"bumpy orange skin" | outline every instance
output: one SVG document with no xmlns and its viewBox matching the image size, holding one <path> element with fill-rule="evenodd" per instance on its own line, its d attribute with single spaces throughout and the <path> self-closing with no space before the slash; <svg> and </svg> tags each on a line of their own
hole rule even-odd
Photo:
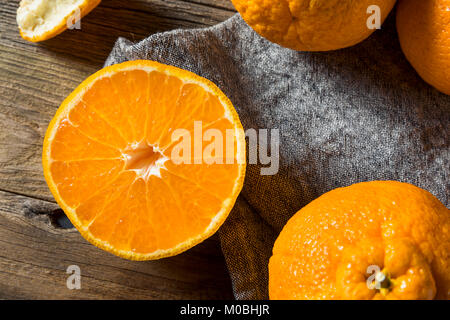
<svg viewBox="0 0 450 320">
<path fill-rule="evenodd" d="M 271 299 L 450 299 L 450 212 L 443 204 L 427 191 L 406 183 L 390 181 L 375 181 L 355 184 L 345 188 L 338 188 L 323 195 L 303 208 L 292 217 L 282 231 L 275 243 L 272 256 L 269 263 L 269 294 Z M 376 266 L 390 279 L 387 288 L 371 289 L 366 284 L 373 271 L 368 270 L 368 266 Z"/>
<path fill-rule="evenodd" d="M 367 12 L 369 6 L 376 5 L 380 8 L 381 22 L 385 19 L 395 4 L 395 0 L 360 0 L 356 1 L 350 0 L 232 0 L 235 7 L 240 13 L 243 18 L 257 33 L 271 41 L 288 48 L 303 51 L 326 51 L 339 49 L 355 45 L 370 36 L 374 30 L 367 27 L 367 21 L 372 14 Z"/>
<path fill-rule="evenodd" d="M 29 36 L 24 33 L 19 26 L 20 35 L 23 39 L 32 42 L 38 42 L 47 40 L 52 38 L 67 30 L 67 21 L 75 12 L 71 12 L 70 14 L 65 17 L 61 17 L 61 22 L 56 27 L 49 31 L 42 34 L 38 34 L 33 36 Z M 96 7 L 100 4 L 101 0 L 87 0 L 79 7 L 80 13 L 80 18 L 82 18 L 92 11 Z"/>
<path fill-rule="evenodd" d="M 450 95 L 450 0 L 403 0 L 399 2 L 397 10 L 397 27 L 400 43 L 405 56 L 421 77 L 428 83 L 445 94 Z"/>
</svg>

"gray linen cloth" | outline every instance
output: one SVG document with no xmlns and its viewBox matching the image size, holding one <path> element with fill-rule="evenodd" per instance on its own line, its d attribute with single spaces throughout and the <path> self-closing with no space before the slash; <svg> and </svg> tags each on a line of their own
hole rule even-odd
<svg viewBox="0 0 450 320">
<path fill-rule="evenodd" d="M 135 59 L 150 59 L 189 70 L 213 81 L 230 99 L 236 108 L 245 129 L 254 128 L 279 129 L 280 141 L 280 171 L 274 175 L 261 175 L 262 164 L 248 165 L 245 184 L 233 210 L 219 232 L 222 248 L 231 278 L 235 297 L 239 299 L 268 299 L 268 262 L 274 241 L 288 219 L 301 208 L 322 194 L 335 188 L 371 180 L 397 180 L 412 183 L 431 192 L 448 206 L 449 202 L 449 125 L 450 97 L 440 93 L 422 81 L 404 58 L 396 35 L 394 17 L 391 15 L 381 30 L 359 45 L 347 49 L 322 53 L 298 52 L 283 48 L 260 37 L 236 14 L 225 22 L 205 29 L 177 30 L 153 35 L 135 44 L 123 38 L 118 39 L 105 65 L 109 65 Z"/>
</svg>

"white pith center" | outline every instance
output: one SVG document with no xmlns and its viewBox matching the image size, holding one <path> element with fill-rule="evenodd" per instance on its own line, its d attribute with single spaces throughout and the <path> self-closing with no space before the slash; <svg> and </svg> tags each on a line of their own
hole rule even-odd
<svg viewBox="0 0 450 320">
<path fill-rule="evenodd" d="M 164 164 L 168 159 L 158 148 L 144 141 L 139 143 L 134 143 L 132 144 L 122 151 L 122 155 L 126 162 L 125 165 L 125 170 L 130 170 L 135 171 L 137 176 L 142 178 L 147 181 L 151 175 L 161 178 L 160 170 L 165 168 Z"/>
</svg>

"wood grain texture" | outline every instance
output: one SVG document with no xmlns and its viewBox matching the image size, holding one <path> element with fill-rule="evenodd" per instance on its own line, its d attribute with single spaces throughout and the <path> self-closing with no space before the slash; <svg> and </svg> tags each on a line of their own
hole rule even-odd
<svg viewBox="0 0 450 320">
<path fill-rule="evenodd" d="M 105 0 L 81 21 L 81 30 L 69 30 L 50 40 L 36 44 L 23 41 L 18 33 L 15 17 L 19 1 L 1 0 L 0 15 L 0 298 L 9 299 L 101 298 L 108 299 L 232 299 L 231 286 L 218 241 L 215 237 L 179 256 L 152 262 L 135 262 L 123 260 L 98 249 L 88 243 L 73 229 L 61 229 L 57 220 L 62 214 L 47 187 L 42 174 L 41 159 L 42 142 L 47 126 L 62 100 L 86 77 L 101 68 L 115 41 L 120 35 L 136 42 L 153 33 L 180 28 L 193 28 L 213 25 L 228 18 L 235 12 L 229 0 L 133 0 L 129 1 Z M 73 264 L 80 266 L 82 275 L 82 290 L 70 290 L 66 289 L 67 267 Z"/>
</svg>

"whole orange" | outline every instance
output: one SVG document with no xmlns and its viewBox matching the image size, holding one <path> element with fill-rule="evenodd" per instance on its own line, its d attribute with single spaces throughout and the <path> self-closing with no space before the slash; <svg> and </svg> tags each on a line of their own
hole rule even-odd
<svg viewBox="0 0 450 320">
<path fill-rule="evenodd" d="M 399 2 L 397 10 L 397 27 L 400 43 L 405 56 L 421 77 L 428 83 L 443 93 L 450 95 L 450 0 L 403 0 Z"/>
<path fill-rule="evenodd" d="M 304 51 L 325 51 L 338 49 L 354 45 L 362 41 L 371 35 L 375 29 L 369 27 L 373 17 L 379 18 L 379 23 L 383 22 L 395 4 L 395 0 L 310 0 L 232 0 L 235 7 L 240 13 L 243 18 L 257 33 L 271 41 L 288 48 Z"/>
<path fill-rule="evenodd" d="M 64 100 L 49 125 L 44 139 L 42 163 L 45 178 L 55 199 L 72 223 L 87 240 L 96 246 L 120 257 L 132 260 L 154 260 L 179 254 L 210 237 L 223 223 L 230 212 L 243 185 L 245 172 L 245 134 L 237 114 L 231 102 L 217 86 L 208 80 L 188 71 L 149 60 L 134 60 L 106 67 L 87 78 Z M 201 142 L 210 132 L 214 132 L 214 144 Z M 226 137 L 231 144 L 219 150 L 221 137 Z M 198 145 L 191 149 L 191 141 Z"/>
<path fill-rule="evenodd" d="M 269 265 L 269 295 L 271 299 L 448 299 L 450 295 L 450 212 L 441 202 L 428 192 L 410 184 L 391 181 L 375 181 L 355 184 L 348 187 L 335 189 L 321 196 L 304 207 L 291 218 L 283 229 L 275 243 Z"/>
</svg>

